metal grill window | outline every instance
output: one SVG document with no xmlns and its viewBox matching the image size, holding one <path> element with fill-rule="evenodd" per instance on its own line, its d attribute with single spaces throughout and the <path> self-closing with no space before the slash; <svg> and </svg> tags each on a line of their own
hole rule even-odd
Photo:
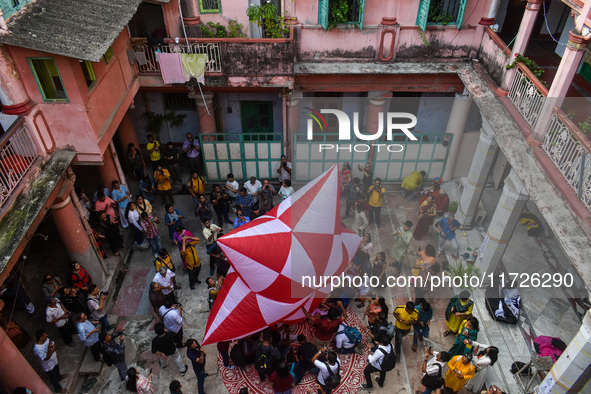
<svg viewBox="0 0 591 394">
<path fill-rule="evenodd" d="M 163 93 L 163 100 L 165 109 L 169 110 L 196 111 L 196 105 L 194 100 L 188 97 L 188 94 L 184 93 Z"/>
</svg>

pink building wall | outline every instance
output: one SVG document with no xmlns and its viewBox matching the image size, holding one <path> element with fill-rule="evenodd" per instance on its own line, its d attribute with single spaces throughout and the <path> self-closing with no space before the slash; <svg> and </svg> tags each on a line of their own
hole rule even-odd
<svg viewBox="0 0 591 394">
<path fill-rule="evenodd" d="M 94 86 L 88 89 L 79 60 L 24 48 L 8 47 L 27 92 L 33 101 L 42 112 L 51 132 L 56 148 L 72 147 L 80 153 L 75 160 L 86 162 L 101 161 L 101 155 L 111 139 L 127 107 L 125 103 L 132 99 L 137 90 L 135 65 L 130 65 L 126 53 L 129 37 L 125 28 L 113 44 L 114 54 L 107 65 L 103 59 L 98 63 L 92 63 L 97 79 Z M 59 71 L 63 85 L 69 102 L 45 102 L 27 59 L 32 57 L 40 57 L 53 58 Z"/>
<path fill-rule="evenodd" d="M 431 25 L 427 27 L 426 36 L 431 45 L 427 47 L 419 36 L 416 25 L 416 20 L 420 2 L 416 0 L 387 1 L 381 0 L 365 0 L 363 31 L 355 27 L 330 29 L 326 31 L 318 25 L 318 0 L 299 0 L 293 4 L 298 22 L 302 24 L 301 35 L 299 42 L 302 60 L 310 59 L 320 61 L 330 58 L 334 60 L 345 58 L 352 60 L 374 60 L 379 47 L 381 33 L 378 29 L 383 17 L 396 18 L 400 28 L 397 40 L 397 58 L 442 57 L 467 57 L 474 46 L 478 47 L 479 42 L 474 42 L 474 30 L 481 18 L 487 15 L 490 1 L 469 0 L 466 6 L 462 28 L 459 32 L 455 25 Z"/>
</svg>

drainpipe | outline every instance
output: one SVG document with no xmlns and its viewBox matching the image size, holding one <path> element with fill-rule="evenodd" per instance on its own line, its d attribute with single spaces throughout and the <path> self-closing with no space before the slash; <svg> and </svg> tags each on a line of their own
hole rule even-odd
<svg viewBox="0 0 591 394">
<path fill-rule="evenodd" d="M 111 155 L 112 158 L 114 163 L 120 180 L 123 185 L 129 190 L 128 186 L 127 188 L 126 178 L 122 169 L 113 141 L 111 140 L 109 143 L 109 147 Z"/>
<path fill-rule="evenodd" d="M 99 261 L 102 269 L 106 276 L 109 277 L 109 271 L 103 258 L 101 254 L 97 243 L 93 235 L 93 231 L 86 218 L 82 209 L 81 204 L 77 196 L 74 188 L 72 187 L 70 194 L 70 198 L 79 216 L 84 228 L 87 235 L 91 243 Z M 76 176 L 71 167 L 67 167 L 67 174 L 68 178 L 75 182 Z"/>
<path fill-rule="evenodd" d="M 283 154 L 286 154 L 286 156 L 290 157 L 290 155 L 287 155 L 289 145 L 288 140 L 288 113 L 289 109 L 287 105 L 287 96 L 284 94 L 282 94 L 283 122 L 283 142 L 284 150 L 285 150 Z"/>
<path fill-rule="evenodd" d="M 495 20 L 494 19 L 496 18 L 500 4 L 501 0 L 492 0 L 487 17 L 487 18 Z"/>
</svg>

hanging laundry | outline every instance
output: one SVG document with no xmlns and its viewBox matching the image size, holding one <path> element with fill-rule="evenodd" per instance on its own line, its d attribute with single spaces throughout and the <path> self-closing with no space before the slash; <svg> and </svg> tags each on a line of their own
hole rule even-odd
<svg viewBox="0 0 591 394">
<path fill-rule="evenodd" d="M 163 80 L 165 84 L 183 84 L 186 82 L 181 60 L 180 54 L 176 53 L 157 53 L 158 59 Z"/>
<path fill-rule="evenodd" d="M 181 54 L 181 58 L 183 71 L 185 76 L 185 81 L 189 81 L 191 77 L 196 78 L 199 83 L 204 84 L 205 81 L 204 76 L 205 68 L 207 64 L 208 60 L 207 54 Z"/>
</svg>

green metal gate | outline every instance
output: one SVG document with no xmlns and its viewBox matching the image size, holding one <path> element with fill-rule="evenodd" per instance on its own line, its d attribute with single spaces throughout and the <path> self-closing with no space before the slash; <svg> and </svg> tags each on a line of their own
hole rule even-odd
<svg viewBox="0 0 591 394">
<path fill-rule="evenodd" d="M 400 182 L 414 170 L 425 171 L 428 179 L 442 177 L 445 170 L 453 135 L 448 133 L 428 134 L 415 134 L 419 141 L 410 141 L 404 133 L 393 134 L 394 141 L 338 141 L 338 133 L 315 134 L 312 141 L 307 140 L 307 133 L 294 134 L 293 179 L 300 182 L 310 181 L 337 163 L 342 164 L 347 161 L 351 164 L 353 176 L 363 177 L 363 173 L 357 169 L 358 165 L 364 166 L 368 162 L 370 145 L 374 145 L 373 178 L 378 177 L 387 182 Z"/>
<path fill-rule="evenodd" d="M 280 165 L 280 158 L 283 153 L 283 143 L 281 134 L 241 133 L 213 133 L 198 136 L 201 145 L 204 159 L 204 165 L 208 182 L 224 182 L 228 173 L 233 173 L 237 181 L 245 181 L 251 176 L 255 176 L 259 179 L 270 179 L 277 178 L 276 168 Z"/>
</svg>

